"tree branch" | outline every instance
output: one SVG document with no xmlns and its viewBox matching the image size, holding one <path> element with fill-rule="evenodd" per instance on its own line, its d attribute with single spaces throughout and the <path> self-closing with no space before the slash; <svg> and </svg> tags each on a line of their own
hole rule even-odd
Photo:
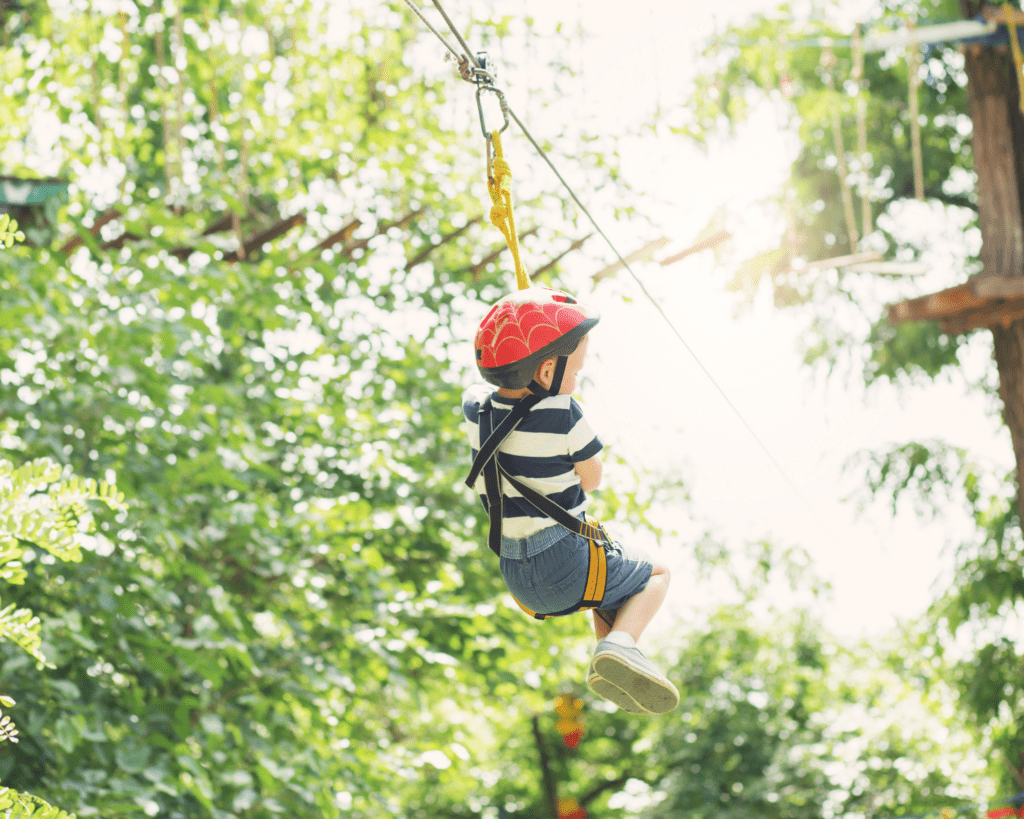
<svg viewBox="0 0 1024 819">
<path fill-rule="evenodd" d="M 542 779 L 542 785 L 548 805 L 548 812 L 551 819 L 558 819 L 558 809 L 557 784 L 551 771 L 549 758 L 543 740 L 539 725 L 539 717 L 535 714 L 532 718 L 532 730 L 538 750 Z"/>
<path fill-rule="evenodd" d="M 593 787 L 582 796 L 579 801 L 580 805 L 584 808 L 602 793 L 608 790 L 620 788 L 630 779 L 639 778 L 630 774 L 624 774 L 611 780 L 607 780 L 598 784 Z"/>
<path fill-rule="evenodd" d="M 924 195 L 926 199 L 935 199 L 945 204 L 962 207 L 978 213 L 978 207 L 976 203 L 970 201 L 966 195 L 952 195 L 946 194 L 940 190 L 930 189 L 925 188 Z M 914 195 L 913 182 L 912 181 L 888 201 L 892 202 L 896 200 L 908 199 L 914 199 Z"/>
<path fill-rule="evenodd" d="M 428 245 L 418 254 L 406 263 L 405 271 L 408 272 L 413 268 L 420 264 L 436 249 L 459 236 L 474 225 L 482 221 L 482 216 L 478 216 L 473 219 L 468 221 L 466 225 L 442 237 L 437 243 Z"/>
</svg>

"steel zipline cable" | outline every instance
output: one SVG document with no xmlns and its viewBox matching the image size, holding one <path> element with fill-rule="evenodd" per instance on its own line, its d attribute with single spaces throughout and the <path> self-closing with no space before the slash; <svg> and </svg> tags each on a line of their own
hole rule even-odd
<svg viewBox="0 0 1024 819">
<path fill-rule="evenodd" d="M 465 56 L 459 55 L 439 32 L 431 25 L 413 0 L 404 1 L 438 38 L 459 64 L 462 78 L 472 82 L 482 83 L 499 95 L 503 110 L 515 123 L 610 248 L 623 266 L 719 394 L 791 489 L 811 514 L 820 527 L 834 540 L 834 535 L 813 509 L 801 491 L 698 356 L 655 298 L 648 290 L 559 171 L 546 152 L 507 103 L 500 91 L 494 88 L 489 74 L 476 68 L 478 64 L 468 45 L 454 25 L 439 0 L 432 0 L 433 4 L 442 16 L 450 29 L 465 51 Z M 465 65 L 467 60 L 473 68 L 466 70 Z"/>
<path fill-rule="evenodd" d="M 449 53 L 457 60 L 461 62 L 461 58 L 444 37 L 432 24 L 417 6 L 410 0 L 406 0 L 407 4 L 432 33 L 439 39 Z"/>
</svg>

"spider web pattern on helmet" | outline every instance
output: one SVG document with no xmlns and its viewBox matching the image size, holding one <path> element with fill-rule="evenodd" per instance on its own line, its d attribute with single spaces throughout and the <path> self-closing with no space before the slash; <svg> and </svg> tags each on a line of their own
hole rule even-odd
<svg viewBox="0 0 1024 819">
<path fill-rule="evenodd" d="M 583 318 L 577 305 L 553 302 L 543 304 L 531 303 L 515 305 L 506 302 L 501 305 L 485 328 L 481 329 L 479 346 L 482 350 L 481 365 L 490 367 L 507 365 L 524 359 L 560 338 L 582 322 Z"/>
</svg>

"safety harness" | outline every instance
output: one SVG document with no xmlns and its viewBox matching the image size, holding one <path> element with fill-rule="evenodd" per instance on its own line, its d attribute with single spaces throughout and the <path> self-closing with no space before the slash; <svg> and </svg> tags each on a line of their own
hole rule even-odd
<svg viewBox="0 0 1024 819">
<path fill-rule="evenodd" d="M 601 525 L 591 519 L 582 521 L 541 493 L 533 489 L 509 473 L 500 462 L 498 455 L 500 445 L 528 415 L 535 405 L 544 398 L 558 393 L 566 363 L 565 356 L 558 356 L 551 390 L 546 389 L 535 381 L 528 385 L 532 394 L 521 398 L 502 422 L 494 428 L 492 394 L 481 404 L 478 417 L 481 445 L 466 483 L 472 488 L 482 471 L 484 479 L 490 522 L 488 545 L 495 554 L 500 556 L 502 529 L 503 501 L 501 482 L 503 477 L 534 507 L 567 529 L 587 539 L 589 543 L 589 566 L 586 586 L 581 600 L 575 605 L 563 611 L 543 614 L 532 611 L 516 599 L 516 603 L 527 613 L 539 620 L 570 614 L 580 610 L 599 609 L 607 585 L 607 562 L 605 547 L 612 542 Z"/>
</svg>

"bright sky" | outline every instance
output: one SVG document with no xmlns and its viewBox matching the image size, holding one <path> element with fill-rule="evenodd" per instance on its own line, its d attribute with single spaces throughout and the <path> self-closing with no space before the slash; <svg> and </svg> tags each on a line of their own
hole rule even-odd
<svg viewBox="0 0 1024 819">
<path fill-rule="evenodd" d="M 854 502 L 843 502 L 862 482 L 842 466 L 856 451 L 938 436 L 968 447 L 1005 469 L 1013 465 L 1009 438 L 982 399 L 965 397 L 962 380 L 925 391 L 902 394 L 886 386 L 865 395 L 856 378 L 822 380 L 801 365 L 799 321 L 759 297 L 752 310 L 736 315 L 709 252 L 670 267 L 643 265 L 634 268 L 703 364 L 785 472 L 784 478 L 690 353 L 686 351 L 625 271 L 602 283 L 590 296 L 604 315 L 592 338 L 582 396 L 586 413 L 608 445 L 632 465 L 652 472 L 681 472 L 690 485 L 697 522 L 683 521 L 677 509 L 663 515 L 683 536 L 657 545 L 641 535 L 638 539 L 673 569 L 672 606 L 685 620 L 697 604 L 712 603 L 723 590 L 704 588 L 690 579 L 689 562 L 693 538 L 709 527 L 717 534 L 739 540 L 771 538 L 783 546 L 799 546 L 809 551 L 816 571 L 834 587 L 822 615 L 830 628 L 847 635 L 873 634 L 925 611 L 937 579 L 951 568 L 949 542 L 958 530 L 955 520 L 940 527 L 879 505 L 858 518 Z M 624 120 L 642 120 L 658 101 L 664 106 L 687 75 L 694 50 L 710 32 L 776 4 L 754 0 L 719 6 L 680 0 L 640 0 L 630 3 L 525 0 L 520 4 L 540 19 L 581 20 L 594 37 L 583 46 L 575 98 L 531 123 L 538 139 L 565 132 L 573 118 L 589 119 L 591 128 L 613 133 Z M 656 222 L 654 230 L 640 219 L 615 220 L 608 209 L 597 218 L 624 255 L 662 234 L 674 240 L 662 255 L 687 247 L 719 208 L 754 246 L 774 229 L 754 207 L 784 181 L 796 147 L 792 137 L 780 133 L 773 112 L 763 111 L 730 143 L 702 155 L 668 134 L 651 135 L 623 146 L 623 172 L 638 194 L 634 205 Z M 922 295 L 960 281 L 965 274 L 950 261 L 963 249 L 942 247 L 934 256 L 935 271 L 919 281 Z M 931 210 L 922 207 L 902 215 L 907 231 L 943 230 Z M 871 3 L 845 3 L 843 25 L 870 18 Z M 593 268 L 570 267 L 569 279 L 588 292 Z M 514 108 L 522 111 L 514 76 L 500 78 Z M 991 366 L 985 338 L 979 338 L 975 369 Z M 602 206 L 583 190 L 580 197 L 597 216 Z M 614 491 L 614 472 L 605 479 L 604 491 Z M 780 591 L 777 601 L 785 606 L 792 596 Z"/>
</svg>

